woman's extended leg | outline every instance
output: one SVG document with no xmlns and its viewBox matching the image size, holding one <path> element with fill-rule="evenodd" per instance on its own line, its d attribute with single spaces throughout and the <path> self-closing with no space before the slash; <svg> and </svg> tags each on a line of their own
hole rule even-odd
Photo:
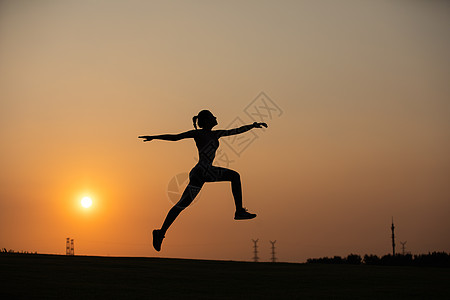
<svg viewBox="0 0 450 300">
<path fill-rule="evenodd" d="M 203 184 L 204 183 L 196 182 L 193 185 L 192 179 L 185 189 L 180 199 L 169 211 L 163 224 L 161 228 L 162 233 L 165 234 L 168 229 L 180 213 L 184 209 L 191 204 L 200 191 Z"/>
<path fill-rule="evenodd" d="M 172 224 L 178 216 L 185 208 L 191 204 L 200 191 L 202 186 L 203 186 L 203 182 L 196 180 L 191 179 L 188 185 L 185 189 L 180 199 L 169 211 L 160 230 L 153 230 L 153 245 L 156 251 L 160 251 L 161 245 L 166 233 L 168 229 Z"/>
</svg>

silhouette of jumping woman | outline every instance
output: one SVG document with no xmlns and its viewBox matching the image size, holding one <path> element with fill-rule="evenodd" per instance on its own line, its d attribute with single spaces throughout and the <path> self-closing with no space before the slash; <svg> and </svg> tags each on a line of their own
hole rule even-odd
<svg viewBox="0 0 450 300">
<path fill-rule="evenodd" d="M 145 142 L 150 141 L 155 139 L 173 141 L 177 141 L 188 138 L 193 138 L 198 149 L 199 159 L 198 163 L 193 167 L 189 174 L 189 183 L 185 189 L 180 199 L 169 211 L 165 219 L 161 228 L 153 230 L 153 246 L 156 251 L 160 251 L 162 242 L 168 229 L 180 213 L 182 211 L 191 204 L 201 189 L 205 182 L 209 182 L 230 181 L 236 209 L 234 219 L 239 220 L 252 219 L 256 217 L 256 214 L 249 213 L 242 205 L 242 191 L 240 177 L 239 173 L 233 170 L 212 165 L 217 150 L 219 146 L 219 138 L 227 136 L 240 134 L 255 128 L 267 127 L 267 123 L 259 123 L 255 122 L 250 125 L 245 125 L 238 128 L 227 130 L 212 130 L 212 128 L 218 124 L 217 119 L 209 110 L 201 110 L 198 115 L 193 117 L 193 124 L 196 129 L 177 134 L 169 134 L 149 136 L 138 136 Z"/>
</svg>

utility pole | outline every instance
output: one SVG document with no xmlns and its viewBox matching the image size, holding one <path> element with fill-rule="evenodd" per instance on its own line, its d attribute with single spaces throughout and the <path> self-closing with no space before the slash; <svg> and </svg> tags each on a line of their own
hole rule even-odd
<svg viewBox="0 0 450 300">
<path fill-rule="evenodd" d="M 395 236 L 394 232 L 395 226 L 394 228 L 393 216 L 392 218 L 392 223 L 391 227 L 392 235 L 392 244 L 393 256 L 395 256 Z"/>
<path fill-rule="evenodd" d="M 258 256 L 258 252 L 257 247 L 258 249 L 257 243 L 259 239 L 253 240 L 252 238 L 252 240 L 254 244 L 254 256 L 253 258 L 254 262 L 258 262 L 259 258 Z"/>
<path fill-rule="evenodd" d="M 270 242 L 272 246 L 272 258 L 271 258 L 273 263 L 276 262 L 275 251 L 275 246 L 276 240 L 274 241 L 270 241 Z"/>
</svg>

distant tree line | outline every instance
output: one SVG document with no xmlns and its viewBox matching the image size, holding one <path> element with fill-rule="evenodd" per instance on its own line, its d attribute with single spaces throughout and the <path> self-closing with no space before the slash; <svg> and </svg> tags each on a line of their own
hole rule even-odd
<svg viewBox="0 0 450 300">
<path fill-rule="evenodd" d="M 357 265 L 361 264 L 372 265 L 395 266 L 427 266 L 450 267 L 450 254 L 445 252 L 431 252 L 433 253 L 415 255 L 407 254 L 404 255 L 398 254 L 394 256 L 390 254 L 379 257 L 376 255 L 366 255 L 362 258 L 360 255 L 354 254 L 350 254 L 346 257 L 339 256 L 318 258 L 309 258 L 306 263 L 335 264 L 348 264 Z"/>
<path fill-rule="evenodd" d="M 37 250 L 36 252 L 22 251 L 15 251 L 12 249 L 7 250 L 6 248 L 2 248 L 0 252 L 3 253 L 7 253 L 14 254 L 12 253 L 21 254 L 37 254 Z"/>
</svg>

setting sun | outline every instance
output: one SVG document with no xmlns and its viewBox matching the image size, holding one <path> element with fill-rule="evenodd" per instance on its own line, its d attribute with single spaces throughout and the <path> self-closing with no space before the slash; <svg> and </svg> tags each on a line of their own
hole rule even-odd
<svg viewBox="0 0 450 300">
<path fill-rule="evenodd" d="M 83 197 L 81 200 L 81 204 L 84 208 L 88 208 L 92 205 L 92 201 L 90 197 Z"/>
</svg>

